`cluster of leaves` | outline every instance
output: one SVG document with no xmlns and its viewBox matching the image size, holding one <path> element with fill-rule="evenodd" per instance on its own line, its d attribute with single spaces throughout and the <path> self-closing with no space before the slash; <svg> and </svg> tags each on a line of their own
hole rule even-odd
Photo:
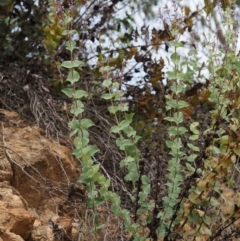
<svg viewBox="0 0 240 241">
<path fill-rule="evenodd" d="M 75 88 L 75 83 L 80 81 L 80 76 L 76 69 L 77 68 L 81 68 L 84 64 L 83 62 L 73 58 L 73 54 L 76 44 L 72 37 L 75 34 L 79 34 L 74 30 L 68 30 L 68 26 L 72 21 L 71 16 L 65 15 L 64 22 L 65 29 L 62 34 L 69 36 L 69 41 L 66 42 L 66 49 L 70 52 L 71 60 L 65 61 L 62 62 L 61 66 L 68 69 L 68 74 L 67 81 L 70 82 L 72 87 L 63 89 L 63 92 L 70 98 L 74 100 L 70 111 L 74 118 L 68 123 L 71 130 L 70 136 L 74 136 L 74 142 L 75 148 L 73 152 L 74 155 L 81 160 L 82 173 L 78 180 L 86 185 L 88 199 L 87 204 L 92 212 L 93 222 L 94 239 L 96 240 L 96 231 L 104 226 L 104 224 L 99 223 L 96 208 L 104 204 L 109 201 L 112 203 L 111 209 L 114 214 L 124 219 L 126 230 L 134 232 L 136 238 L 141 238 L 140 237 L 137 231 L 137 226 L 131 224 L 129 211 L 122 209 L 120 204 L 121 202 L 120 198 L 116 193 L 109 191 L 110 181 L 104 175 L 99 172 L 100 164 L 96 164 L 95 165 L 93 155 L 100 150 L 94 145 L 90 145 L 89 134 L 88 129 L 94 124 L 89 118 L 81 118 L 81 115 L 84 111 L 84 103 L 80 100 L 84 97 L 88 97 L 88 93 L 83 90 Z M 120 149 L 125 151 L 128 156 L 121 162 L 120 166 L 127 166 L 129 170 L 126 180 L 135 182 L 139 178 L 137 162 L 139 158 L 139 152 L 135 146 L 139 138 L 134 130 L 130 126 L 133 114 L 126 117 L 127 118 L 111 128 L 110 132 L 120 134 L 120 138 L 118 138 L 116 142 Z M 109 92 L 102 95 L 102 98 L 109 100 L 120 101 L 123 95 L 117 83 L 113 83 L 111 79 L 106 76 L 103 86 L 107 88 Z M 117 121 L 116 113 L 119 111 L 124 111 L 128 110 L 127 105 L 121 104 L 109 106 L 109 112 L 115 115 Z M 125 132 L 130 139 L 124 139 L 121 131 Z M 103 74 L 107 72 L 106 67 L 101 70 Z M 144 191 L 145 197 L 149 194 Z"/>
<path fill-rule="evenodd" d="M 74 100 L 70 112 L 74 115 L 73 119 L 69 124 L 72 130 L 71 135 L 75 137 L 75 146 L 74 155 L 81 160 L 83 173 L 78 180 L 85 184 L 88 192 L 88 207 L 93 210 L 94 230 L 100 229 L 103 224 L 97 222 L 98 218 L 95 208 L 110 201 L 112 213 L 123 219 L 125 226 L 125 230 L 131 232 L 134 240 L 145 240 L 152 237 L 155 241 L 159 237 L 164 237 L 164 240 L 213 240 L 218 237 L 224 237 L 225 240 L 233 236 L 238 237 L 237 222 L 240 218 L 239 213 L 238 200 L 231 204 L 233 208 L 227 216 L 221 211 L 223 199 L 226 203 L 224 189 L 228 187 L 227 179 L 231 171 L 237 164 L 238 147 L 237 138 L 237 131 L 239 127 L 237 116 L 239 85 L 236 81 L 239 75 L 238 70 L 238 57 L 235 56 L 234 48 L 218 54 L 212 45 L 209 49 L 210 57 L 208 67 L 211 78 L 205 84 L 196 82 L 195 78 L 201 78 L 201 73 L 203 66 L 198 63 L 197 51 L 193 49 L 189 51 L 187 60 L 183 60 L 178 50 L 185 46 L 177 40 L 177 36 L 184 33 L 183 28 L 191 31 L 192 25 L 190 21 L 193 15 L 187 16 L 181 23 L 177 17 L 171 21 L 171 28 L 164 21 L 164 30 L 152 29 L 151 50 L 158 50 L 157 46 L 168 40 L 169 48 L 174 49 L 170 57 L 174 69 L 166 72 L 168 83 L 164 86 L 162 82 L 164 62 L 161 58 L 156 64 L 151 64 L 151 59 L 144 54 L 140 54 L 137 47 L 132 45 L 121 48 L 115 58 L 111 54 L 107 57 L 103 55 L 102 50 L 98 50 L 98 64 L 92 68 L 92 72 L 104 79 L 101 90 L 101 99 L 110 100 L 108 110 L 113 116 L 116 123 L 108 132 L 117 134 L 116 144 L 126 157 L 119 162 L 119 166 L 128 170 L 124 180 L 132 183 L 133 190 L 131 198 L 135 205 L 135 218 L 131 221 L 129 211 L 121 207 L 121 199 L 116 193 L 109 191 L 110 183 L 99 171 L 99 164 L 94 164 L 93 157 L 98 148 L 89 144 L 89 133 L 87 129 L 93 125 L 92 120 L 80 118 L 85 108 L 81 97 L 91 97 L 75 83 L 81 81 L 77 68 L 84 73 L 83 66 L 88 62 L 79 61 L 74 52 L 78 43 L 73 40 L 73 35 L 79 33 L 67 26 L 73 19 L 65 16 L 66 28 L 61 35 L 67 35 L 69 40 L 65 45 L 70 54 L 71 60 L 62 62 L 61 66 L 69 70 L 67 80 L 73 87 L 63 89 L 64 93 Z M 137 113 L 137 109 L 143 106 L 147 109 L 150 101 L 158 99 L 162 106 L 155 105 L 154 108 L 161 109 L 160 114 L 155 110 L 153 114 L 139 117 L 159 121 L 160 126 L 164 125 L 168 138 L 165 143 L 170 152 L 165 155 L 167 159 L 166 190 L 165 196 L 159 201 L 149 199 L 151 191 L 151 182 L 140 164 L 141 151 L 138 147 L 140 137 L 131 125 L 133 121 L 133 114 L 127 114 L 129 107 L 126 101 L 126 96 L 133 97 L 132 109 Z M 142 97 L 136 97 L 129 87 L 125 94 L 120 83 L 125 83 L 126 74 L 116 77 L 114 70 L 118 69 L 123 72 L 124 62 L 130 59 L 132 55 L 137 62 L 143 62 L 148 80 L 145 86 L 146 91 Z M 226 7 L 224 16 L 226 20 L 224 27 L 229 31 L 226 40 L 230 45 L 234 46 L 234 34 L 230 27 L 233 21 L 230 9 Z M 193 114 L 198 110 L 203 111 L 205 104 L 210 121 Z M 223 59 L 226 63 L 220 66 L 216 64 L 219 59 Z M 152 134 L 145 135 L 145 140 L 152 141 Z M 126 45 L 126 35 L 124 39 L 120 39 L 120 45 Z M 140 232 L 140 228 L 150 227 L 148 231 Z M 164 94 L 164 98 L 157 96 L 160 92 Z M 233 227 L 232 232 L 228 231 L 229 226 Z M 235 99 L 230 99 L 229 95 L 234 95 Z M 152 123 L 152 130 L 157 130 Z M 200 132 L 198 125 L 203 127 Z M 131 32 L 136 35 L 137 30 Z M 218 213 L 222 213 L 220 219 Z"/>
<path fill-rule="evenodd" d="M 200 62 L 195 42 L 200 39 L 194 27 L 200 15 L 210 16 L 218 2 L 211 3 L 207 1 L 202 9 L 193 12 L 186 6 L 179 8 L 175 2 L 171 7 L 166 6 L 159 11 L 159 18 L 163 25 L 160 29 L 147 26 L 136 27 L 133 15 L 136 6 L 140 10 L 141 1 L 101 1 L 101 5 L 95 1 L 49 1 L 49 7 L 39 0 L 39 7 L 25 0 L 14 2 L 15 6 L 3 24 L 2 51 L 7 57 L 31 58 L 35 55 L 45 56 L 45 50 L 38 52 L 43 43 L 47 50 L 55 88 L 58 84 L 72 101 L 69 111 L 71 118 L 69 125 L 75 147 L 73 154 L 81 161 L 82 173 L 78 180 L 86 185 L 88 199 L 87 204 L 92 213 L 94 239 L 97 240 L 97 231 L 105 225 L 99 221 L 98 206 L 111 205 L 111 212 L 123 220 L 126 231 L 130 233 L 134 240 L 158 239 L 171 240 L 213 240 L 221 236 L 224 240 L 240 236 L 237 227 L 240 217 L 239 201 L 233 198 L 230 203 L 225 197 L 232 188 L 238 189 L 234 181 L 239 173 L 238 163 L 239 147 L 239 99 L 240 87 L 238 82 L 239 76 L 239 59 L 235 54 L 235 32 L 230 1 L 221 1 L 224 12 L 223 30 L 227 32 L 226 37 L 219 40 L 222 44 L 227 43 L 231 47 L 220 52 L 211 42 L 208 46 L 209 60 L 205 64 Z M 100 150 L 95 143 L 91 142 L 91 129 L 96 123 L 87 116 L 86 103 L 95 99 L 99 101 L 94 103 L 96 109 L 102 107 L 99 100 L 104 100 L 110 117 L 114 123 L 109 130 L 109 136 L 114 135 L 118 149 L 125 158 L 117 160 L 118 168 L 125 172 L 122 182 L 129 186 L 129 194 L 130 204 L 123 206 L 123 198 L 114 189 L 108 176 L 100 171 L 105 162 L 95 158 Z M 179 37 L 185 34 L 193 35 L 191 44 L 180 42 Z M 169 54 L 169 59 L 158 56 L 162 49 Z M 204 79 L 202 71 L 209 70 L 209 80 Z M 117 13 L 127 5 L 129 9 L 122 15 Z M 160 171 L 160 162 L 165 163 L 166 169 Z M 187 53 L 187 58 L 180 55 L 183 48 Z M 45 16 L 45 12 L 49 11 L 48 17 L 41 22 Z M 224 205 L 228 208 L 228 212 L 224 212 Z M 236 174 L 231 176 L 234 169 Z"/>
</svg>

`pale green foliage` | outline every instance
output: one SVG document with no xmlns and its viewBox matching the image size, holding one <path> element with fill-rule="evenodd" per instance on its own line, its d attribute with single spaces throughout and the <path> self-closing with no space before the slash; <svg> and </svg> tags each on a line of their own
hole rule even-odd
<svg viewBox="0 0 240 241">
<path fill-rule="evenodd" d="M 120 163 L 121 168 L 126 167 L 128 172 L 124 179 L 128 181 L 132 182 L 133 186 L 136 187 L 136 181 L 142 181 L 142 190 L 138 193 L 131 197 L 132 200 L 138 200 L 139 206 L 138 213 L 142 213 L 148 211 L 152 209 L 154 205 L 147 201 L 148 196 L 151 190 L 151 187 L 147 176 L 143 175 L 140 180 L 139 168 L 140 152 L 137 146 L 138 141 L 141 137 L 137 135 L 136 131 L 135 131 L 131 125 L 133 117 L 133 114 L 125 114 L 125 119 L 119 122 L 117 115 L 117 112 L 125 112 L 129 109 L 127 105 L 121 101 L 121 98 L 124 94 L 120 88 L 119 84 L 115 82 L 110 78 L 107 77 L 108 73 L 109 72 L 105 73 L 106 67 L 102 69 L 103 76 L 105 74 L 106 79 L 103 83 L 104 87 L 108 90 L 108 93 L 103 94 L 101 98 L 111 101 L 111 106 L 108 108 L 110 113 L 114 115 L 117 124 L 111 127 L 110 132 L 117 134 L 119 136 L 116 141 L 116 145 L 118 146 L 120 150 L 124 151 L 126 156 Z M 140 223 L 133 223 L 130 225 L 128 216 L 127 222 L 125 220 L 124 222 L 126 230 L 132 231 L 133 233 L 134 240 L 145 240 L 145 237 L 140 237 L 138 228 Z M 119 207 L 114 206 L 113 212 L 117 215 L 121 217 L 121 213 Z M 126 218 L 127 216 L 123 216 Z"/>
<path fill-rule="evenodd" d="M 148 200 L 151 189 L 151 185 L 147 175 L 140 175 L 139 162 L 141 155 L 138 145 L 140 137 L 132 126 L 133 114 L 128 114 L 128 106 L 123 100 L 124 93 L 119 84 L 110 75 L 110 66 L 101 67 L 101 73 L 104 78 L 102 85 L 106 91 L 100 96 L 109 102 L 109 111 L 116 123 L 110 128 L 109 133 L 116 135 L 116 146 L 125 153 L 124 159 L 120 161 L 120 168 L 125 168 L 127 172 L 125 180 L 132 183 L 134 189 L 131 199 L 138 202 L 138 214 L 147 214 L 145 220 L 135 222 L 131 220 L 129 212 L 121 207 L 121 199 L 116 193 L 109 191 L 111 183 L 100 171 L 101 165 L 95 162 L 93 157 L 99 150 L 97 146 L 90 144 L 88 128 L 94 125 L 93 120 L 81 117 L 84 110 L 84 104 L 80 99 L 90 97 L 85 90 L 76 89 L 75 83 L 81 81 L 79 72 L 84 65 L 82 61 L 72 59 L 63 62 L 61 66 L 69 70 L 67 80 L 71 84 L 72 88 L 66 88 L 62 90 L 66 95 L 74 101 L 70 110 L 74 117 L 69 123 L 75 146 L 73 153 L 81 161 L 82 173 L 78 180 L 86 185 L 88 198 L 87 203 L 89 208 L 93 213 L 94 226 L 93 231 L 95 232 L 103 226 L 98 220 L 97 207 L 110 201 L 112 213 L 121 218 L 124 222 L 125 230 L 132 232 L 135 241 L 146 240 L 145 235 L 139 233 L 139 228 L 150 223 L 152 216 L 151 212 L 156 205 Z M 189 124 L 187 129 L 185 124 L 184 109 L 189 107 L 189 103 L 180 97 L 184 95 L 186 85 L 194 83 L 194 73 L 200 72 L 202 67 L 197 64 L 198 58 L 195 51 L 190 51 L 188 60 L 182 60 L 178 50 L 184 45 L 172 40 L 169 44 L 175 49 L 170 59 L 174 66 L 172 71 L 167 72 L 171 86 L 171 94 L 166 94 L 166 109 L 168 114 L 165 119 L 169 124 L 167 128 L 168 138 L 165 143 L 171 157 L 168 162 L 168 166 L 166 176 L 169 180 L 164 184 L 167 188 L 167 195 L 162 198 L 164 208 L 158 213 L 159 223 L 157 230 L 157 237 L 163 237 L 174 231 L 174 228 L 180 225 L 184 226 L 189 219 L 196 227 L 196 233 L 192 235 L 194 239 L 200 234 L 212 235 L 210 228 L 211 220 L 206 211 L 201 217 L 198 212 L 200 208 L 206 210 L 219 204 L 217 200 L 209 194 L 205 200 L 201 201 L 201 195 L 206 191 L 205 187 L 197 185 L 190 190 L 188 197 L 180 197 L 184 182 L 187 178 L 195 173 L 203 180 L 213 171 L 209 160 L 203 160 L 207 168 L 197 169 L 195 162 L 201 150 L 196 144 L 200 139 L 199 122 L 195 121 Z M 216 103 L 215 107 L 212 113 L 213 125 L 217 122 L 218 117 L 223 118 L 228 123 L 235 122 L 230 126 L 231 130 L 237 130 L 239 126 L 239 118 L 233 110 L 229 114 L 227 110 L 231 102 L 229 95 L 232 91 L 237 92 L 239 88 L 239 81 L 233 77 L 232 81 L 226 81 L 232 70 L 239 69 L 239 63 L 235 55 L 230 51 L 226 53 L 215 53 L 210 47 L 209 71 L 214 79 L 209 86 L 210 94 L 209 101 Z M 221 128 L 217 130 L 215 126 L 205 131 L 205 134 L 218 134 L 222 145 L 219 149 L 213 142 L 211 146 L 213 156 L 226 152 L 227 148 L 228 137 Z M 66 48 L 72 54 L 77 44 L 71 38 L 77 31 L 63 31 L 70 39 L 66 44 Z M 191 210 L 184 217 L 183 201 L 190 202 Z M 225 54 L 225 68 L 216 65 L 216 60 Z M 232 25 L 231 11 L 227 10 L 225 16 L 227 20 L 225 26 Z M 218 182 L 214 181 L 210 186 L 215 192 L 220 193 Z M 228 27 L 229 44 L 233 44 L 233 32 Z M 186 146 L 183 145 L 182 136 L 188 133 L 188 141 Z M 141 190 L 137 190 L 137 182 L 141 182 Z M 72 18 L 67 18 L 67 23 L 71 22 Z M 186 221 L 180 219 L 181 214 Z M 233 152 L 238 153 L 238 148 Z M 183 157 L 185 161 L 182 163 Z"/>
<path fill-rule="evenodd" d="M 95 153 L 99 151 L 97 147 L 89 144 L 89 134 L 88 129 L 95 124 L 91 120 L 86 118 L 82 119 L 81 115 L 84 111 L 84 103 L 80 100 L 84 97 L 87 98 L 89 94 L 85 91 L 80 89 L 76 89 L 74 84 L 80 80 L 80 75 L 76 69 L 80 69 L 85 64 L 81 61 L 73 59 L 62 62 L 61 66 L 69 70 L 67 81 L 71 82 L 72 88 L 66 88 L 62 90 L 68 97 L 73 99 L 73 103 L 70 111 L 75 117 L 68 123 L 72 131 L 70 135 L 75 137 L 74 142 L 75 148 L 73 152 L 73 155 L 81 160 L 82 173 L 78 180 L 86 185 L 88 198 L 87 202 L 88 206 L 93 212 L 93 217 L 94 225 L 93 230 L 96 234 L 97 230 L 103 227 L 103 224 L 98 222 L 98 215 L 95 208 L 103 204 L 107 201 L 112 201 L 111 209 L 114 214 L 123 219 L 126 230 L 132 231 L 134 234 L 135 240 L 144 240 L 144 238 L 139 236 L 138 229 L 138 224 L 131 224 L 130 215 L 128 211 L 121 208 L 121 204 L 120 197 L 115 193 L 109 191 L 110 181 L 104 177 L 99 170 L 100 168 L 100 164 L 94 164 L 93 157 Z M 134 183 L 139 180 L 139 163 L 140 153 L 136 146 L 140 136 L 137 135 L 135 130 L 131 126 L 133 114 L 128 114 L 125 119 L 119 122 L 116 115 L 117 112 L 124 112 L 128 110 L 128 106 L 120 101 L 124 94 L 120 89 L 119 83 L 113 82 L 111 78 L 106 78 L 102 85 L 107 88 L 109 92 L 102 95 L 102 99 L 111 100 L 111 106 L 109 106 L 109 113 L 114 114 L 118 124 L 114 126 L 110 129 L 110 132 L 120 134 L 116 141 L 117 146 L 126 153 L 126 157 L 121 163 L 121 167 L 126 167 L 128 171 L 125 179 Z M 140 207 L 139 212 L 143 212 L 152 206 L 146 202 L 147 197 L 151 189 L 147 176 L 142 176 L 143 188 L 142 192 L 139 193 L 139 199 Z M 74 33 L 75 35 L 76 31 L 72 30 L 62 32 L 70 38 L 66 45 L 66 49 L 70 51 L 71 57 L 76 45 L 75 41 L 71 40 Z M 108 66 L 106 66 L 102 69 L 102 73 L 108 73 Z M 73 19 L 66 17 L 66 24 L 68 23 Z M 98 189 L 96 186 L 98 183 Z M 137 197 L 131 197 L 134 199 Z"/>
</svg>

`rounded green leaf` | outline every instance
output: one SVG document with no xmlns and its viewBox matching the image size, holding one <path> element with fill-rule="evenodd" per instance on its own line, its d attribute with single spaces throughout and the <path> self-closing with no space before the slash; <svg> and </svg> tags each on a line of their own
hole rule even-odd
<svg viewBox="0 0 240 241">
<path fill-rule="evenodd" d="M 89 94 L 85 91 L 83 90 L 77 90 L 76 92 L 75 90 L 74 96 L 73 94 L 74 98 L 79 99 L 83 97 L 87 97 L 88 95 Z"/>
<path fill-rule="evenodd" d="M 70 51 L 71 52 L 75 49 L 76 45 L 76 42 L 72 40 L 73 41 L 67 41 L 66 44 L 66 49 Z"/>
<path fill-rule="evenodd" d="M 94 125 L 93 121 L 89 119 L 85 118 L 86 119 L 82 119 L 80 122 L 80 127 L 84 129 L 88 129 L 90 127 Z"/>
<path fill-rule="evenodd" d="M 118 112 L 119 108 L 118 106 L 109 106 L 108 109 L 111 114 L 116 114 L 114 113 Z"/>
<path fill-rule="evenodd" d="M 104 94 L 100 97 L 106 100 L 113 99 L 115 96 L 115 94 L 111 93 L 106 93 Z"/>
<path fill-rule="evenodd" d="M 119 126 L 115 126 L 117 125 L 113 126 L 110 128 L 110 132 L 113 133 L 119 133 L 121 129 L 120 130 Z"/>
<path fill-rule="evenodd" d="M 196 146 L 190 143 L 187 143 L 187 146 L 194 151 L 200 152 L 199 151 L 199 147 Z"/>
<path fill-rule="evenodd" d="M 173 53 L 171 56 L 172 63 L 173 62 L 176 66 L 180 61 L 180 55 L 177 53 Z"/>
<path fill-rule="evenodd" d="M 85 63 L 81 61 L 77 60 L 72 60 L 74 61 L 63 61 L 61 65 L 63 67 L 71 69 L 72 68 L 81 67 L 85 65 Z"/>
<path fill-rule="evenodd" d="M 70 98 L 73 96 L 73 90 L 74 92 L 73 88 L 65 88 L 61 90 L 63 91 L 62 92 Z"/>
<path fill-rule="evenodd" d="M 67 81 L 69 81 L 72 85 L 76 82 L 79 81 L 80 77 L 79 73 L 75 70 L 74 69 L 72 70 L 68 73 Z"/>
<path fill-rule="evenodd" d="M 110 87 L 112 83 L 112 79 L 110 78 L 105 80 L 104 80 L 102 84 L 103 86 L 104 87 L 109 88 Z"/>
</svg>

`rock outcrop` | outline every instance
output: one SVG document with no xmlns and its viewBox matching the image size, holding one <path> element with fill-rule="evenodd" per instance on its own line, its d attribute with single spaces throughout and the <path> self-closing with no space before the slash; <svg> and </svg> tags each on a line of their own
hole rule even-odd
<svg viewBox="0 0 240 241">
<path fill-rule="evenodd" d="M 16 189 L 11 186 L 7 181 L 0 183 L 0 236 L 3 241 L 12 240 L 24 240 L 30 237 L 34 222 L 37 216 L 32 210 L 28 209 L 26 203 L 22 198 Z"/>
<path fill-rule="evenodd" d="M 71 148 L 61 144 L 65 139 L 56 141 L 49 137 L 46 137 L 45 132 L 36 126 L 21 119 L 18 114 L 10 111 L 0 110 L 0 148 L 0 241 L 20 241 L 24 240 L 37 241 L 56 240 L 60 238 L 59 240 L 71 240 L 72 231 L 76 233 L 76 229 L 71 228 L 76 219 L 72 202 L 77 202 L 77 198 L 80 200 L 84 197 L 84 188 L 80 186 L 75 187 L 78 191 L 78 197 L 74 200 L 68 200 L 68 192 L 70 187 L 76 180 L 79 175 L 79 163 L 72 157 Z M 51 222 L 56 225 L 52 227 Z M 80 204 L 77 208 L 81 208 Z M 56 233 L 56 227 L 58 228 Z"/>
</svg>

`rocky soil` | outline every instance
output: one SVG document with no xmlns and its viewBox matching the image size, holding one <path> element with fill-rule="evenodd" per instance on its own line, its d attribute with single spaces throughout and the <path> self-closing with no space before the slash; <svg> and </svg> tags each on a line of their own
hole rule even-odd
<svg viewBox="0 0 240 241">
<path fill-rule="evenodd" d="M 75 183 L 80 173 L 79 169 L 80 163 L 74 159 L 71 153 L 71 145 L 64 138 L 56 140 L 46 137 L 46 132 L 35 125 L 20 118 L 17 113 L 0 109 L 0 205 L 0 241 L 42 241 L 65 240 L 89 240 L 89 238 L 80 238 L 88 228 L 86 221 L 91 216 L 85 213 L 84 195 L 84 187 Z"/>
</svg>

